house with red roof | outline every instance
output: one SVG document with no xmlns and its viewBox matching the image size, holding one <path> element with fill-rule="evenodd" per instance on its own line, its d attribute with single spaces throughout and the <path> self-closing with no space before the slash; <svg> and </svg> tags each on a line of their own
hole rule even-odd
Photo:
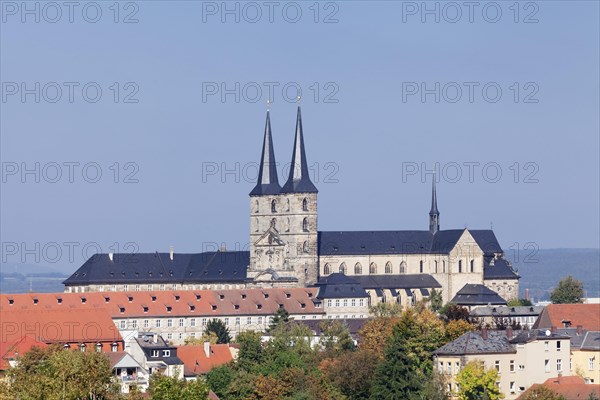
<svg viewBox="0 0 600 400">
<path fill-rule="evenodd" d="M 24 336 L 15 340 L 5 341 L 0 341 L 0 376 L 4 374 L 5 371 L 15 366 L 17 361 L 17 358 L 35 347 L 45 348 L 49 346 L 45 343 L 37 340 L 30 336 Z"/>
<path fill-rule="evenodd" d="M 228 344 L 213 344 L 206 342 L 201 344 L 179 346 L 177 352 L 178 356 L 183 362 L 185 367 L 184 372 L 186 378 L 192 378 L 201 375 L 205 375 L 214 368 L 230 363 L 234 360 L 234 354 L 237 355 L 237 350 Z"/>
<path fill-rule="evenodd" d="M 600 399 L 600 384 L 586 384 L 583 378 L 576 376 L 560 376 L 548 379 L 542 384 L 537 384 L 532 386 L 516 400 L 528 398 L 528 395 L 535 391 L 536 388 L 545 387 L 553 391 L 557 395 L 562 396 L 566 400 L 588 400 L 593 395 Z"/>
</svg>

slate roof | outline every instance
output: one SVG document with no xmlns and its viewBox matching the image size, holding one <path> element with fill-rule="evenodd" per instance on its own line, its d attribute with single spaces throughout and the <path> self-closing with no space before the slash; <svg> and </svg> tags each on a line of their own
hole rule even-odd
<svg viewBox="0 0 600 400">
<path fill-rule="evenodd" d="M 520 279 L 520 277 L 512 268 L 512 267 L 508 261 L 501 257 L 496 259 L 492 257 L 484 257 L 484 280 L 499 279 Z"/>
<path fill-rule="evenodd" d="M 472 306 L 475 305 L 486 305 L 490 304 L 495 305 L 506 305 L 506 301 L 495 292 L 482 284 L 467 284 L 461 288 L 450 302 L 460 305 Z"/>
<path fill-rule="evenodd" d="M 547 340 L 549 339 L 554 340 L 565 339 L 569 339 L 569 336 L 557 331 L 555 332 L 550 332 L 549 330 L 531 329 L 532 330 L 513 331 L 517 334 L 510 340 L 511 343 L 516 344 L 523 344 L 531 342 L 537 340 Z M 550 333 L 549 335 L 546 333 Z"/>
<path fill-rule="evenodd" d="M 281 189 L 281 193 L 318 193 L 317 189 L 310 179 L 308 164 L 306 157 L 303 136 L 301 112 L 300 105 L 297 111 L 297 121 L 295 138 L 289 177 L 287 181 Z"/>
<path fill-rule="evenodd" d="M 476 317 L 493 316 L 505 316 L 509 317 L 524 316 L 537 316 L 541 313 L 544 308 L 543 306 L 517 306 L 513 307 L 505 306 L 486 306 L 474 308 L 470 313 L 471 315 Z"/>
<path fill-rule="evenodd" d="M 218 251 L 195 254 L 175 254 L 171 261 L 169 253 L 152 253 L 114 254 L 112 261 L 108 254 L 96 254 L 91 257 L 74 273 L 62 283 L 68 286 L 90 284 L 163 283 L 195 282 L 244 282 L 249 261 L 249 251 L 238 251 L 226 252 Z"/>
<path fill-rule="evenodd" d="M 600 351 L 600 331 L 591 331 L 581 330 L 579 334 L 577 328 L 560 328 L 556 331 L 570 337 L 571 347 L 573 349 Z"/>
<path fill-rule="evenodd" d="M 250 192 L 250 196 L 261 195 L 267 195 L 278 194 L 282 187 L 279 185 L 276 164 L 272 137 L 269 111 L 267 111 L 265 130 L 261 160 L 258 176 L 257 183 L 253 190 Z"/>
<path fill-rule="evenodd" d="M 319 289 L 317 298 L 321 299 L 344 298 L 365 298 L 369 297 L 363 286 L 362 286 L 353 278 L 351 278 L 342 273 L 334 273 L 319 280 L 316 285 Z"/>
<path fill-rule="evenodd" d="M 494 230 L 469 230 L 469 231 L 479 246 L 484 252 L 484 255 L 502 254 L 503 251 L 493 231 Z"/>
<path fill-rule="evenodd" d="M 516 353 L 516 349 L 510 342 L 506 335 L 506 331 L 495 331 L 489 330 L 487 339 L 483 339 L 482 335 L 480 331 L 474 332 L 468 332 L 451 342 L 441 347 L 433 352 L 434 355 L 466 355 L 479 354 L 502 353 Z"/>
<path fill-rule="evenodd" d="M 446 253 L 452 249 L 463 234 L 464 230 L 442 230 L 433 235 L 430 231 L 416 230 L 406 230 L 402 231 L 319 231 L 319 255 L 357 255 L 380 254 L 435 254 Z"/>
<path fill-rule="evenodd" d="M 442 288 L 441 284 L 432 276 L 427 274 L 392 274 L 388 275 L 378 275 L 356 276 L 352 277 L 366 289 L 418 289 L 422 288 L 426 289 L 433 288 Z"/>
</svg>

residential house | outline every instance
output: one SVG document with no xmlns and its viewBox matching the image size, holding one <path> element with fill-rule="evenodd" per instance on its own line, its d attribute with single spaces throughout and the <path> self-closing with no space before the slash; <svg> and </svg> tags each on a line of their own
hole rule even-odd
<svg viewBox="0 0 600 400">
<path fill-rule="evenodd" d="M 199 375 L 206 375 L 214 368 L 230 363 L 237 357 L 238 350 L 228 344 L 213 344 L 206 342 L 202 344 L 184 345 L 177 348 L 178 357 L 183 361 L 185 367 L 184 374 L 187 379 L 194 379 Z"/>
<path fill-rule="evenodd" d="M 475 318 L 479 321 L 490 326 L 492 328 L 503 328 L 509 326 L 517 325 L 524 329 L 531 329 L 544 308 L 539 306 L 516 306 L 512 307 L 508 306 L 487 306 L 474 307 L 470 312 L 471 317 Z"/>
<path fill-rule="evenodd" d="M 552 391 L 566 400 L 583 400 L 592 399 L 594 395 L 596 398 L 600 398 L 600 384 L 588 384 L 579 376 L 559 376 L 552 378 L 550 378 L 543 383 L 533 385 L 517 399 L 525 399 L 534 390 L 539 387 L 544 387 Z"/>
</svg>

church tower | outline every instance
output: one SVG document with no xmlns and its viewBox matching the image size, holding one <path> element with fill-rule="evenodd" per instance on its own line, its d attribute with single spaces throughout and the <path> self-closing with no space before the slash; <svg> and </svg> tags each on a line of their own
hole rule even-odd
<svg viewBox="0 0 600 400">
<path fill-rule="evenodd" d="M 279 185 L 273 145 L 269 111 L 267 113 L 262 153 L 257 184 L 250 193 L 250 263 L 247 275 L 258 286 L 305 286 L 317 281 L 317 189 L 310 180 L 304 146 L 300 108 L 298 106 L 295 139 L 289 178 L 283 187 Z"/>
<path fill-rule="evenodd" d="M 434 173 L 432 181 L 432 200 L 431 209 L 429 213 L 429 229 L 432 234 L 434 234 L 439 231 L 440 227 L 439 222 L 439 212 L 437 206 L 436 183 L 436 176 Z"/>
<path fill-rule="evenodd" d="M 318 263 L 317 259 L 318 241 L 317 210 L 317 189 L 310 179 L 308 163 L 305 152 L 301 112 L 300 106 L 298 105 L 294 145 L 288 180 L 284 185 L 281 191 L 282 200 L 286 219 L 284 237 L 289 244 L 288 262 L 300 284 L 306 286 L 316 283 L 318 276 Z"/>
</svg>

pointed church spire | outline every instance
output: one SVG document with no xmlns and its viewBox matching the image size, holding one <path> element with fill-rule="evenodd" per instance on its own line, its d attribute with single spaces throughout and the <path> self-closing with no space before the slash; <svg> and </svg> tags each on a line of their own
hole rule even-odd
<svg viewBox="0 0 600 400">
<path fill-rule="evenodd" d="M 436 182 L 436 176 L 437 175 L 433 174 L 432 185 L 432 198 L 431 209 L 429 213 L 429 228 L 431 233 L 434 234 L 439 230 L 439 212 L 437 206 Z"/>
<path fill-rule="evenodd" d="M 271 131 L 270 116 L 269 110 L 267 107 L 267 113 L 261 161 L 259 169 L 258 180 L 256 185 L 250 193 L 251 196 L 256 195 L 267 195 L 278 194 L 282 188 L 279 184 L 276 165 Z"/>
<path fill-rule="evenodd" d="M 303 136 L 301 113 L 300 105 L 298 105 L 296 129 L 295 138 L 289 177 L 281 191 L 283 193 L 318 193 L 317 189 L 310 179 L 308 165 L 305 152 Z"/>
</svg>

